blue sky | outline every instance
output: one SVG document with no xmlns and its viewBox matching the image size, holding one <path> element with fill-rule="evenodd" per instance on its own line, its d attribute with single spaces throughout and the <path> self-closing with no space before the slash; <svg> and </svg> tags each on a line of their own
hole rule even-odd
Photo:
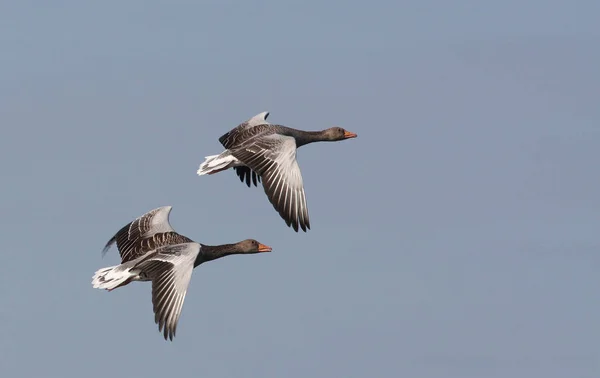
<svg viewBox="0 0 600 378">
<path fill-rule="evenodd" d="M 108 374 L 144 376 L 277 377 L 597 377 L 600 372 L 599 238 L 600 88 L 600 3 L 589 1 L 543 1 L 490 3 L 463 1 L 352 2 L 67 2 L 5 2 L 0 5 L 0 121 L 1 197 L 4 261 L 0 268 L 0 372 L 5 376 L 104 377 Z M 229 257 L 200 266 L 194 272 L 174 343 L 165 342 L 154 325 L 149 284 L 136 283 L 110 293 L 91 288 L 91 276 L 99 268 L 119 263 L 115 250 L 101 259 L 103 244 L 123 225 L 152 208 L 172 204 L 171 223 L 180 232 L 204 244 L 228 243 L 252 237 L 275 248 L 271 254 Z M 220 153 L 219 135 L 261 111 L 270 111 L 270 121 L 313 131 L 337 125 L 359 134 L 357 140 L 305 146 L 297 154 L 305 181 L 312 231 L 298 234 L 286 227 L 259 188 L 247 189 L 231 171 L 204 178 L 194 174 L 205 156 Z"/>
</svg>

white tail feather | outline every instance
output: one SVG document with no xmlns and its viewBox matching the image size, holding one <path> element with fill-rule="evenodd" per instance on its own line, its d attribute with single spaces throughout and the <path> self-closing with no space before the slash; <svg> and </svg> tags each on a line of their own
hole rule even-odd
<svg viewBox="0 0 600 378">
<path fill-rule="evenodd" d="M 116 288 L 120 285 L 126 282 L 132 278 L 134 278 L 129 269 L 118 269 L 120 265 L 116 266 L 113 266 L 100 269 L 97 271 L 95 273 L 92 280 L 92 284 L 94 288 L 112 290 Z"/>
<path fill-rule="evenodd" d="M 227 150 L 222 153 L 218 155 L 213 155 L 205 157 L 205 161 L 202 163 L 197 171 L 197 175 L 202 175 L 215 173 L 219 171 L 231 168 L 237 166 L 242 165 L 238 159 L 233 156 L 229 150 Z"/>
</svg>

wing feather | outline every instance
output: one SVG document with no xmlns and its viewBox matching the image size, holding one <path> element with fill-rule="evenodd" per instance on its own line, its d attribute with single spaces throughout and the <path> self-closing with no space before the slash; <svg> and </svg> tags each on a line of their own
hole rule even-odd
<svg viewBox="0 0 600 378">
<path fill-rule="evenodd" d="M 257 182 L 261 182 L 261 178 L 260 177 L 256 172 L 251 170 L 249 167 L 243 166 L 239 166 L 233 168 L 236 172 L 237 175 L 242 183 L 245 181 L 248 187 L 251 187 L 251 179 L 254 186 L 257 186 Z"/>
<path fill-rule="evenodd" d="M 269 117 L 269 112 L 265 111 L 256 115 L 240 124 L 220 137 L 219 141 L 226 149 L 230 149 L 237 145 L 244 142 L 247 139 L 265 130 L 264 127 L 261 128 L 256 126 L 264 126 L 271 124 L 265 120 Z"/>
<path fill-rule="evenodd" d="M 123 263 L 133 260 L 142 256 L 156 248 L 166 244 L 173 244 L 187 242 L 191 242 L 191 240 L 175 232 L 169 222 L 169 215 L 173 206 L 164 206 L 152 210 L 144 214 L 121 228 L 106 244 L 102 252 L 104 256 L 112 245 L 116 243 L 119 252 Z"/>
<path fill-rule="evenodd" d="M 305 232 L 310 228 L 310 224 L 301 172 L 296 159 L 296 145 L 295 138 L 278 134 L 269 134 L 254 139 L 232 151 L 233 155 L 261 177 L 264 190 L 269 200 L 288 226 L 292 227 L 297 233 L 300 227 Z"/>
<path fill-rule="evenodd" d="M 201 247 L 199 243 L 191 242 L 160 247 L 148 254 L 148 258 L 137 264 L 134 268 L 145 272 L 152 281 L 152 298 L 155 321 L 158 325 L 159 331 L 163 333 L 165 340 L 171 340 L 175 337 L 177 325 L 181 314 L 184 301 L 191 278 L 195 261 Z"/>
</svg>

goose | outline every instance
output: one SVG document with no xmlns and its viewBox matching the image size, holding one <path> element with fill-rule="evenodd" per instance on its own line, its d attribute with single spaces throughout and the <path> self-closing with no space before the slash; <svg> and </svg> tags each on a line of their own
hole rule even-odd
<svg viewBox="0 0 600 378">
<path fill-rule="evenodd" d="M 253 254 L 261 252 L 271 252 L 272 248 L 260 243 L 253 239 L 249 239 L 233 244 L 210 246 L 196 242 L 176 232 L 168 222 L 172 206 L 163 206 L 150 211 L 132 221 L 120 229 L 107 243 L 102 252 L 103 257 L 113 244 L 116 244 L 121 257 L 121 264 L 97 270 L 92 279 L 93 288 L 104 289 L 110 291 L 136 281 L 152 281 L 152 298 L 155 321 L 166 340 L 173 340 L 193 270 L 200 264 L 233 254 Z"/>
<path fill-rule="evenodd" d="M 220 142 L 226 150 L 218 155 L 207 156 L 197 171 L 197 175 L 211 175 L 228 169 L 233 168 L 241 181 L 251 188 L 251 181 L 257 187 L 257 182 L 261 182 L 268 199 L 284 221 L 298 233 L 300 227 L 305 233 L 310 227 L 310 222 L 301 172 L 296 159 L 296 152 L 298 148 L 310 143 L 329 141 L 339 141 L 358 137 L 357 134 L 347 131 L 340 127 L 333 127 L 320 131 L 306 131 L 269 123 L 267 119 L 270 113 L 266 110 L 243 122 L 219 138 Z"/>
</svg>

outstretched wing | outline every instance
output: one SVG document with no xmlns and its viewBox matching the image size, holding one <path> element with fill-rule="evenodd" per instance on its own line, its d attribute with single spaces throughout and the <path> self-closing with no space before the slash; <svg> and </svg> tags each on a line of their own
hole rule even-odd
<svg viewBox="0 0 600 378">
<path fill-rule="evenodd" d="M 266 120 L 270 113 L 266 111 L 256 115 L 253 117 L 243 122 L 233 129 L 223 135 L 219 139 L 219 141 L 227 150 L 243 142 L 248 138 L 262 131 L 260 128 L 255 130 L 256 126 L 265 125 L 271 125 Z"/>
<path fill-rule="evenodd" d="M 200 251 L 201 247 L 199 243 L 192 242 L 165 246 L 161 247 L 150 253 L 150 257 L 135 266 L 146 274 L 152 281 L 152 298 L 155 321 L 158 325 L 159 331 L 163 333 L 165 340 L 175 338 L 177 326 L 182 310 L 183 305 L 194 267 L 194 263 Z"/>
<path fill-rule="evenodd" d="M 175 233 L 169 222 L 169 216 L 172 206 L 165 206 L 150 211 L 124 226 L 108 241 L 103 250 L 103 256 L 116 241 L 116 243 L 123 263 L 133 260 L 143 255 L 156 246 L 154 243 L 150 242 L 151 238 L 158 234 L 164 234 Z"/>
<path fill-rule="evenodd" d="M 292 227 L 297 232 L 300 226 L 305 233 L 310 226 L 302 176 L 296 158 L 296 144 L 294 138 L 277 134 L 270 134 L 255 139 L 236 150 L 232 150 L 232 154 L 251 169 L 261 176 L 264 190 L 271 203 L 285 221 L 287 225 Z"/>
</svg>

